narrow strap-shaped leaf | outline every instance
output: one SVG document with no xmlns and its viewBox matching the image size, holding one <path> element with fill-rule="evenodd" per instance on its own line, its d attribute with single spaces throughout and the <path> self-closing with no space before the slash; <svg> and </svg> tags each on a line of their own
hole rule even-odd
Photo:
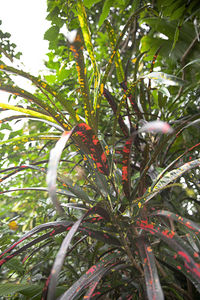
<svg viewBox="0 0 200 300">
<path fill-rule="evenodd" d="M 58 180 L 62 185 L 65 190 L 61 190 L 60 188 L 56 190 L 56 193 L 60 194 L 64 194 L 67 196 L 73 197 L 77 197 L 79 199 L 83 199 L 85 202 L 90 204 L 90 205 L 94 203 L 94 200 L 90 199 L 87 193 L 78 185 L 74 182 L 68 178 L 60 174 L 58 174 L 57 178 Z M 39 167 L 34 165 L 27 165 L 23 164 L 23 165 L 17 167 L 13 167 L 2 170 L 0 172 L 1 173 L 12 170 L 15 170 L 12 172 L 0 179 L 0 182 L 2 182 L 8 178 L 16 174 L 21 171 L 23 171 L 26 169 L 34 169 L 38 171 L 42 172 L 46 174 L 47 173 L 47 169 L 43 167 Z M 0 194 L 10 192 L 15 190 L 10 190 L 8 191 L 4 191 L 0 192 Z M 49 161 L 47 161 L 42 162 L 45 163 Z M 67 187 L 68 191 L 65 191 Z M 31 188 L 26 188 L 29 189 L 33 189 Z M 17 189 L 20 190 L 24 190 L 22 189 Z"/>
<path fill-rule="evenodd" d="M 74 127 L 73 130 L 64 132 L 62 136 L 50 153 L 49 165 L 47 175 L 47 182 L 50 196 L 55 207 L 58 212 L 63 215 L 64 211 L 56 197 L 56 186 L 57 170 L 59 161 L 63 150 L 67 142 L 73 133 L 73 136 L 78 137 L 82 147 L 84 151 L 90 155 L 96 166 L 99 171 L 105 175 L 109 175 L 109 171 L 107 159 L 105 152 L 104 152 L 100 143 L 98 139 L 95 135 L 91 127 L 85 123 L 81 123 Z"/>
<path fill-rule="evenodd" d="M 166 186 L 171 182 L 175 180 L 188 171 L 199 166 L 200 164 L 200 159 L 197 159 L 186 163 L 180 167 L 171 171 L 167 173 L 158 181 L 156 185 L 153 184 L 153 189 L 148 189 L 147 196 L 145 196 L 144 201 L 147 202 L 157 194 Z M 149 191 L 151 193 L 148 195 Z"/>
<path fill-rule="evenodd" d="M 63 128 L 58 124 L 55 122 L 48 121 L 45 119 L 40 119 L 37 117 L 31 117 L 28 115 L 14 115 L 16 116 L 7 117 L 3 119 L 0 120 L 0 123 L 3 123 L 8 122 L 14 120 L 18 120 L 25 119 L 32 120 L 45 123 L 50 127 L 53 127 L 61 132 L 63 132 Z"/>
<path fill-rule="evenodd" d="M 78 280 L 62 295 L 60 300 L 68 299 L 72 300 L 81 295 L 85 289 L 89 286 L 92 288 L 90 289 L 89 290 L 89 294 L 87 299 L 91 299 L 91 294 L 102 277 L 107 271 L 117 264 L 116 259 L 118 254 L 114 253 L 102 258 L 99 262 L 91 267 L 85 274 L 81 276 L 79 280 Z M 92 286 L 90 286 L 91 283 Z"/>
<path fill-rule="evenodd" d="M 112 109 L 114 114 L 116 114 L 118 109 L 117 105 L 114 98 L 109 91 L 105 88 L 104 87 L 103 94 L 105 98 L 106 98 Z M 118 120 L 119 125 L 124 135 L 127 136 L 129 135 L 129 131 L 121 115 L 119 115 Z"/>
<path fill-rule="evenodd" d="M 52 131 L 51 134 L 49 132 L 45 132 L 46 135 L 37 134 L 33 134 L 10 139 L 3 141 L 0 142 L 0 145 L 11 144 L 9 145 L 15 144 L 26 143 L 31 141 L 44 140 L 44 141 L 49 140 L 57 141 L 59 137 L 57 135 L 53 135 Z"/>
<path fill-rule="evenodd" d="M 132 136 L 128 138 L 122 151 L 123 151 L 122 166 L 122 181 L 123 189 L 125 194 L 128 199 L 130 198 L 131 184 L 131 171 L 130 166 L 131 154 L 131 150 L 135 136 L 132 135 Z"/>
<path fill-rule="evenodd" d="M 5 254 L 10 252 L 19 244 L 26 239 L 39 232 L 43 230 L 45 230 L 51 228 L 60 228 L 60 226 L 66 225 L 64 226 L 69 226 L 72 222 L 63 221 L 59 222 L 57 221 L 55 222 L 51 222 L 39 225 L 34 228 L 30 231 L 25 234 L 17 241 L 4 251 L 0 256 L 0 258 L 4 256 Z"/>
<path fill-rule="evenodd" d="M 70 101 L 66 100 L 61 94 L 56 92 L 53 88 L 44 81 L 30 74 L 16 68 L 6 65 L 3 63 L 0 64 L 0 69 L 3 71 L 10 72 L 14 74 L 16 74 L 29 80 L 36 86 L 42 89 L 43 89 L 49 93 L 59 101 L 65 109 L 69 112 L 70 116 L 75 120 L 73 121 L 78 121 L 79 119 L 78 115 L 77 115 L 72 106 Z"/>
<path fill-rule="evenodd" d="M 21 107 L 16 106 L 4 103 L 0 103 L 0 107 L 4 109 L 13 110 L 23 113 L 30 115 L 34 117 L 35 117 L 47 120 L 47 121 L 54 122 L 52 123 L 57 122 L 51 117 L 46 115 L 35 111 L 30 109 L 25 109 Z"/>
<path fill-rule="evenodd" d="M 0 190 L 0 194 L 11 193 L 9 192 L 20 191 L 41 191 L 48 192 L 48 189 L 45 187 L 29 187 L 25 188 L 17 188 L 1 191 Z M 57 189 L 56 193 L 70 197 L 75 197 L 75 195 L 68 191 L 66 191 L 61 189 Z"/>
<path fill-rule="evenodd" d="M 93 66 L 94 74 L 94 88 L 95 92 L 94 107 L 93 106 L 94 111 L 96 111 L 97 101 L 97 94 L 96 90 L 98 87 L 99 81 L 99 77 L 100 77 L 96 60 L 94 53 L 93 45 L 92 43 L 91 36 L 89 28 L 87 21 L 87 17 L 84 5 L 83 4 L 82 0 L 78 0 L 76 5 L 79 22 L 81 27 L 85 43 L 86 47 L 88 52 Z"/>
<path fill-rule="evenodd" d="M 17 96 L 19 96 L 30 101 L 31 101 L 36 104 L 42 108 L 58 123 L 65 129 L 69 129 L 70 127 L 67 123 L 69 122 L 65 119 L 63 119 L 63 116 L 59 114 L 47 103 L 38 98 L 34 95 L 16 86 L 13 86 L 0 83 L 0 90 L 6 91 L 13 94 Z"/>
<path fill-rule="evenodd" d="M 40 242 L 58 234 L 69 230 L 71 227 L 73 223 L 69 221 L 68 225 L 64 226 L 61 224 L 62 225 L 57 225 L 47 226 L 47 224 L 42 224 L 45 225 L 46 225 L 46 227 L 42 227 L 37 230 L 35 228 L 35 232 L 31 231 L 23 236 L 23 237 L 16 242 L 2 253 L 0 257 L 2 258 L 0 261 L 0 266 L 1 266 L 8 261 L 17 255 L 18 255 L 27 250 L 27 249 Z M 41 235 L 30 242 L 29 242 L 17 250 L 13 252 L 5 257 L 5 253 L 6 254 L 10 252 L 19 244 L 34 234 L 41 231 L 45 229 L 52 228 L 50 227 L 55 227 L 53 230 L 49 232 L 42 235 Z"/>
<path fill-rule="evenodd" d="M 59 214 L 63 215 L 65 212 L 57 198 L 56 193 L 56 188 L 57 170 L 58 166 L 61 155 L 64 148 L 72 133 L 72 131 L 65 131 L 62 136 L 56 144 L 54 148 L 51 150 L 50 154 L 49 163 L 46 181 L 47 181 L 48 188 L 50 196 L 54 205 L 56 209 Z"/>
<path fill-rule="evenodd" d="M 197 280 L 191 276 L 191 275 L 184 266 L 184 264 L 182 260 L 178 258 L 176 254 L 173 256 L 168 253 L 165 251 L 161 252 L 163 253 L 159 253 L 159 258 L 157 255 L 156 259 L 162 264 L 166 267 L 172 270 L 176 275 L 176 272 L 178 277 L 180 272 L 185 275 L 185 277 L 189 279 L 194 285 L 198 291 L 199 293 L 200 291 L 200 281 Z"/>
<path fill-rule="evenodd" d="M 49 283 L 44 287 L 48 290 L 47 299 L 50 300 L 54 300 L 55 298 L 55 290 L 58 277 L 60 271 L 63 264 L 66 253 L 68 248 L 69 248 L 71 241 L 78 229 L 84 219 L 88 216 L 95 213 L 98 213 L 99 211 L 98 207 L 96 206 L 87 211 L 80 219 L 75 222 L 69 231 L 67 235 L 63 241 L 61 246 L 58 252 L 51 271 Z"/>
<path fill-rule="evenodd" d="M 67 221 L 54 221 L 56 222 L 51 222 L 39 225 L 35 227 L 30 231 L 25 234 L 17 241 L 4 251 L 0 256 L 1 259 L 5 254 L 6 254 L 10 252 L 19 244 L 26 239 L 44 230 L 46 230 L 50 228 L 55 228 L 53 229 L 60 231 L 58 232 L 62 232 L 62 229 L 63 227 L 65 232 L 66 228 L 69 230 L 73 224 L 73 222 Z M 106 210 L 100 206 L 96 206 L 93 210 L 93 211 L 101 216 L 101 218 L 105 219 L 106 221 L 110 221 L 109 216 Z M 93 218 L 95 222 L 100 220 L 99 219 L 98 217 L 97 217 Z M 89 220 L 86 220 L 86 222 L 89 222 Z M 51 237 L 51 232 L 50 235 Z M 117 239 L 116 242 L 117 244 Z"/>
<path fill-rule="evenodd" d="M 157 183 L 164 175 L 169 169 L 171 169 L 172 166 L 176 164 L 175 163 L 179 162 L 177 161 L 179 160 L 185 155 L 189 152 L 193 150 L 195 148 L 200 146 L 200 142 L 196 144 L 185 151 L 173 161 L 169 164 L 168 165 L 157 177 L 155 182 L 153 183 L 153 187 L 150 188 L 153 188 Z"/>
<path fill-rule="evenodd" d="M 155 216 L 164 216 L 168 218 L 178 222 L 184 225 L 195 232 L 196 235 L 200 234 L 200 225 L 192 221 L 177 214 L 175 214 L 171 212 L 163 210 L 159 210 L 154 212 L 150 215 Z"/>
<path fill-rule="evenodd" d="M 14 138 L 13 138 L 3 141 L 0 142 L 0 145 L 11 144 L 25 143 L 30 141 L 43 140 L 58 140 L 59 137 L 55 134 L 55 136 L 53 132 L 50 132 L 52 133 L 46 132 L 41 133 L 43 134 L 39 133 L 23 136 L 18 137 Z"/>
<path fill-rule="evenodd" d="M 137 245 L 139 249 L 140 255 L 142 259 L 142 263 L 144 270 L 145 279 L 148 298 L 150 300 L 160 300 L 164 299 L 164 297 L 159 278 L 155 261 L 154 254 L 153 254 L 151 246 L 143 236 L 142 236 L 137 240 Z"/>
<path fill-rule="evenodd" d="M 74 194 L 78 199 L 81 199 L 85 201 L 86 203 L 93 204 L 92 200 L 90 198 L 86 192 L 77 184 L 70 179 L 65 176 L 61 175 L 63 174 L 58 174 L 57 178 L 58 180 L 58 181 L 62 182 L 63 187 L 67 188 L 70 192 Z"/>
<path fill-rule="evenodd" d="M 126 97 L 126 95 L 127 95 L 133 108 L 133 109 L 140 120 L 141 118 L 142 120 L 142 115 L 137 104 L 137 103 L 133 97 L 132 92 L 131 94 L 131 90 L 130 93 L 128 88 L 127 87 L 127 83 L 125 82 L 123 82 L 120 84 L 121 86 L 124 90 L 125 94 L 124 96 Z"/>
<path fill-rule="evenodd" d="M 104 87 L 105 84 L 107 80 L 107 77 L 110 71 L 110 69 L 112 65 L 114 58 L 116 54 L 116 52 L 119 48 L 121 42 L 126 32 L 130 25 L 137 16 L 141 12 L 147 8 L 148 8 L 148 6 L 144 6 L 133 13 L 129 18 L 127 22 L 122 31 L 117 39 L 113 52 L 111 56 L 107 65 L 106 70 L 104 74 L 104 76 L 102 80 L 102 86 Z"/>
<path fill-rule="evenodd" d="M 116 54 L 116 52 L 119 48 L 121 42 L 124 36 L 130 25 L 137 16 L 141 12 L 150 6 L 144 6 L 133 13 L 128 20 L 122 31 L 117 39 L 115 46 L 109 60 L 108 64 L 107 64 L 105 72 L 101 83 L 100 90 L 100 96 L 103 92 L 103 91 L 105 84 L 107 80 L 108 75 L 110 71 L 114 58 Z M 98 111 L 100 107 L 100 102 L 98 104 L 97 115 L 98 117 Z M 100 97 L 99 98 L 100 100 Z"/>
<path fill-rule="evenodd" d="M 94 126 L 93 121 L 94 112 L 92 116 L 92 104 L 90 98 L 89 92 L 88 81 L 86 75 L 87 75 L 87 71 L 85 65 L 83 53 L 83 47 L 81 37 L 79 33 L 77 33 L 74 41 L 71 43 L 70 48 L 74 55 L 76 62 L 76 67 L 78 75 L 78 81 L 80 85 L 82 97 L 83 98 L 85 115 L 86 121 L 90 126 Z"/>
<path fill-rule="evenodd" d="M 115 60 L 115 64 L 116 70 L 118 81 L 120 83 L 124 81 L 124 73 L 122 63 L 120 56 L 120 54 L 118 50 L 116 50 L 116 54 L 114 60 Z M 112 49 L 113 51 L 115 46 L 115 45 L 117 41 L 114 30 L 112 26 L 108 20 L 105 20 L 105 23 L 108 34 L 110 41 Z"/>
<path fill-rule="evenodd" d="M 56 235 L 70 230 L 73 226 L 73 222 L 61 222 L 57 224 L 53 225 L 55 224 L 50 225 L 46 224 L 43 224 L 43 227 L 38 228 L 37 230 L 31 231 L 25 235 L 7 249 L 0 255 L 1 260 L 0 261 L 0 267 L 11 259 L 20 254 L 21 254 L 28 249 L 44 240 L 51 238 Z M 120 246 L 120 242 L 113 236 L 105 232 L 105 233 L 98 231 L 85 227 L 79 227 L 79 231 L 93 238 L 94 239 L 101 241 L 110 245 Z M 49 229 L 49 228 L 53 228 L 53 230 L 49 232 L 39 236 L 26 244 L 17 250 L 13 251 L 18 245 L 37 233 L 44 230 Z M 12 253 L 6 256 L 5 255 L 11 252 L 12 250 Z"/>
<path fill-rule="evenodd" d="M 73 130 L 73 135 L 78 136 L 81 143 L 82 149 L 85 153 L 89 154 L 92 159 L 96 165 L 97 168 L 99 172 L 105 175 L 109 175 L 109 169 L 107 157 L 103 149 L 99 140 L 94 133 L 91 127 L 84 123 L 81 123 L 76 126 Z"/>
<path fill-rule="evenodd" d="M 151 157 L 147 163 L 140 176 L 140 181 L 139 179 L 135 186 L 132 193 L 132 199 L 134 199 L 135 195 L 136 192 L 140 183 L 146 175 L 150 167 L 155 161 L 158 156 L 163 150 L 165 147 L 166 143 L 170 140 L 172 136 L 176 136 L 177 138 L 178 133 L 185 129 L 185 125 L 199 119 L 200 115 L 200 113 L 198 113 L 196 114 L 191 116 L 185 121 L 184 121 L 179 125 L 175 128 L 175 131 L 164 138 L 161 143 L 158 144 L 158 145 L 154 150 Z"/>
<path fill-rule="evenodd" d="M 185 81 L 177 77 L 176 76 L 161 72 L 151 72 L 143 77 L 143 78 L 147 78 L 152 79 L 160 84 L 165 84 L 175 86 L 184 85 Z"/>
<path fill-rule="evenodd" d="M 116 238 L 108 233 L 91 229 L 87 227 L 79 227 L 80 231 L 86 234 L 92 238 L 102 241 L 106 244 L 110 244 L 112 245 L 119 246 L 121 245 L 117 238 Z"/>
<path fill-rule="evenodd" d="M 162 226 L 156 226 L 152 223 L 148 223 L 148 221 L 146 220 L 140 220 L 142 221 L 137 221 L 137 226 L 149 232 L 153 235 L 157 236 L 160 238 L 170 246 L 176 253 L 177 257 L 182 259 L 184 261 L 184 265 L 186 270 L 194 279 L 195 280 L 200 283 L 200 263 L 195 263 L 197 262 L 194 260 L 198 260 L 200 262 L 200 258 L 198 253 L 196 252 L 185 243 L 182 240 L 174 231 L 169 230 L 169 229 Z"/>
</svg>

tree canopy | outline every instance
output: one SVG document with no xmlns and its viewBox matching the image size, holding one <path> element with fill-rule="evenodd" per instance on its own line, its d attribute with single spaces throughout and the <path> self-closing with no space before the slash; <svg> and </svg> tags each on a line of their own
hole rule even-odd
<svg viewBox="0 0 200 300">
<path fill-rule="evenodd" d="M 198 299 L 200 291 L 200 246 L 199 241 L 200 223 L 199 168 L 200 163 L 199 146 L 200 95 L 199 91 L 200 73 L 200 6 L 198 0 L 181 1 L 177 0 L 117 0 L 113 1 L 87 0 L 47 0 L 47 19 L 51 23 L 43 38 L 49 41 L 49 50 L 45 64 L 47 68 L 45 75 L 34 76 L 16 66 L 21 54 L 17 50 L 9 33 L 0 31 L 0 90 L 9 93 L 8 104 L 1 103 L 0 152 L 1 180 L 0 199 L 1 232 L 0 255 L 1 277 L 0 294 L 1 299 L 103 299 Z M 17 86 L 15 78 L 24 78 L 24 86 Z M 35 86 L 35 92 L 30 91 L 28 82 Z"/>
</svg>

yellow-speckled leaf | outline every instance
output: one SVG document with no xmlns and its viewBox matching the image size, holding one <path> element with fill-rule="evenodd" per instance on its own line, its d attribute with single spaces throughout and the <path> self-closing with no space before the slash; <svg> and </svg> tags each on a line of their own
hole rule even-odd
<svg viewBox="0 0 200 300">
<path fill-rule="evenodd" d="M 82 0 L 78 0 L 77 3 L 77 12 L 79 21 L 82 31 L 86 47 L 88 52 L 93 66 L 94 76 L 94 96 L 95 94 L 94 100 L 93 109 L 96 110 L 97 102 L 97 95 L 98 95 L 97 91 L 99 83 L 99 73 L 96 60 L 95 58 L 94 51 L 91 39 L 91 36 L 87 21 L 87 17 L 86 13 Z"/>
<path fill-rule="evenodd" d="M 116 54 L 114 60 L 115 60 L 115 64 L 117 76 L 119 83 L 123 82 L 124 80 L 124 73 L 121 60 L 119 51 L 117 50 L 116 49 Z M 117 41 L 114 30 L 109 21 L 107 20 L 105 20 L 106 27 L 109 37 L 112 49 L 113 51 L 115 46 L 115 45 Z"/>
<path fill-rule="evenodd" d="M 35 111 L 34 110 L 26 109 L 25 109 L 21 107 L 11 105 L 3 103 L 0 103 L 0 107 L 4 109 L 7 109 L 16 111 L 24 113 L 30 115 L 34 117 L 40 118 L 51 122 L 56 123 L 54 119 L 51 117 Z"/>
</svg>

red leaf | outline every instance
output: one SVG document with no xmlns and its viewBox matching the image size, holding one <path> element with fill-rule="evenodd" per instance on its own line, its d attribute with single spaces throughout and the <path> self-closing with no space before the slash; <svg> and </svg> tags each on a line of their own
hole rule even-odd
<svg viewBox="0 0 200 300">
<path fill-rule="evenodd" d="M 80 148 L 85 152 L 90 155 L 92 159 L 96 165 L 98 170 L 103 174 L 105 175 L 109 175 L 109 168 L 107 158 L 105 153 L 98 138 L 97 138 L 92 129 L 90 126 L 84 123 L 81 123 L 76 126 L 73 130 L 73 135 L 75 135 L 79 137 L 80 143 Z"/>
<path fill-rule="evenodd" d="M 130 168 L 131 150 L 134 139 L 134 136 L 131 136 L 126 142 L 124 148 L 123 148 L 122 171 L 122 181 L 123 189 L 125 194 L 128 199 L 130 198 L 131 187 L 130 180 L 131 175 L 130 172 Z"/>
<path fill-rule="evenodd" d="M 145 279 L 148 298 L 149 299 L 156 300 L 160 300 L 164 299 L 164 297 L 159 278 L 156 265 L 154 256 L 151 248 L 149 244 L 145 239 L 144 237 L 140 237 L 137 243 L 142 261 L 143 266 L 144 270 Z"/>
</svg>

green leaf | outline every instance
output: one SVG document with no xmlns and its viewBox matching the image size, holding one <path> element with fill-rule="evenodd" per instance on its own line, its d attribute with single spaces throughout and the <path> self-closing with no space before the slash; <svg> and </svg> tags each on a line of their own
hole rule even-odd
<svg viewBox="0 0 200 300">
<path fill-rule="evenodd" d="M 99 28 L 101 26 L 108 15 L 110 10 L 110 8 L 113 2 L 112 0 L 105 0 L 101 15 L 99 21 L 98 26 L 99 24 Z"/>
<path fill-rule="evenodd" d="M 155 299 L 164 300 L 163 290 L 162 290 L 157 270 L 155 258 L 150 245 L 147 239 L 145 239 L 143 235 L 138 240 L 137 245 L 139 250 L 140 256 L 141 256 L 144 268 L 144 273 L 148 298 L 149 299 Z"/>
<path fill-rule="evenodd" d="M 35 117 L 47 120 L 53 122 L 55 122 L 55 120 L 51 117 L 40 113 L 33 110 L 27 109 L 20 107 L 7 104 L 3 103 L 0 103 L 0 107 L 4 108 L 5 109 L 13 110 L 27 114 L 28 114 Z"/>
<path fill-rule="evenodd" d="M 163 177 L 161 177 L 161 173 L 158 177 L 157 180 L 153 183 L 152 187 L 148 190 L 147 195 L 146 199 L 145 197 L 145 202 L 147 202 L 152 198 L 158 193 L 171 182 L 175 180 L 188 171 L 199 166 L 200 164 L 200 159 L 197 159 L 186 163 L 180 167 L 169 172 L 163 175 Z M 151 193 L 148 195 L 149 191 Z"/>
<path fill-rule="evenodd" d="M 4 123 L 2 124 L 1 125 L 1 130 L 6 129 L 11 131 L 12 130 L 11 126 L 7 123 L 8 124 Z"/>
<path fill-rule="evenodd" d="M 6 263 L 6 267 L 13 271 L 14 271 L 20 274 L 21 275 L 22 275 L 24 270 L 23 269 L 22 263 L 21 263 L 18 259 L 14 258 L 13 259 L 9 261 Z"/>
<path fill-rule="evenodd" d="M 26 289 L 30 288 L 30 284 L 19 284 L 9 283 L 5 283 L 1 285 L 0 286 L 0 296 L 6 296 L 14 293 L 19 292 Z"/>
<path fill-rule="evenodd" d="M 101 0 L 83 0 L 83 2 L 84 6 L 88 8 L 89 9 L 95 4 L 99 2 L 101 2 Z"/>
<path fill-rule="evenodd" d="M 95 90 L 94 97 L 94 101 L 93 106 L 91 102 L 91 106 L 96 112 L 97 100 L 97 93 L 99 82 L 99 72 L 96 60 L 94 53 L 93 45 L 91 36 L 87 20 L 87 17 L 85 9 L 83 5 L 82 0 L 78 0 L 80 1 L 77 1 L 77 12 L 79 21 L 82 31 L 86 47 L 88 52 L 93 66 L 94 78 L 94 92 Z"/>
<path fill-rule="evenodd" d="M 3 139 L 5 135 L 4 134 L 0 132 L 0 140 L 4 140 Z"/>
<path fill-rule="evenodd" d="M 59 32 L 59 27 L 57 26 L 53 26 L 47 30 L 44 35 L 44 39 L 50 41 L 55 41 L 53 40 L 57 39 Z"/>
<path fill-rule="evenodd" d="M 179 85 L 183 85 L 184 83 L 185 82 L 181 79 L 175 76 L 171 75 L 161 72 L 152 72 L 143 77 L 151 79 L 155 81 L 160 84 L 164 84 L 174 86 Z"/>
</svg>

